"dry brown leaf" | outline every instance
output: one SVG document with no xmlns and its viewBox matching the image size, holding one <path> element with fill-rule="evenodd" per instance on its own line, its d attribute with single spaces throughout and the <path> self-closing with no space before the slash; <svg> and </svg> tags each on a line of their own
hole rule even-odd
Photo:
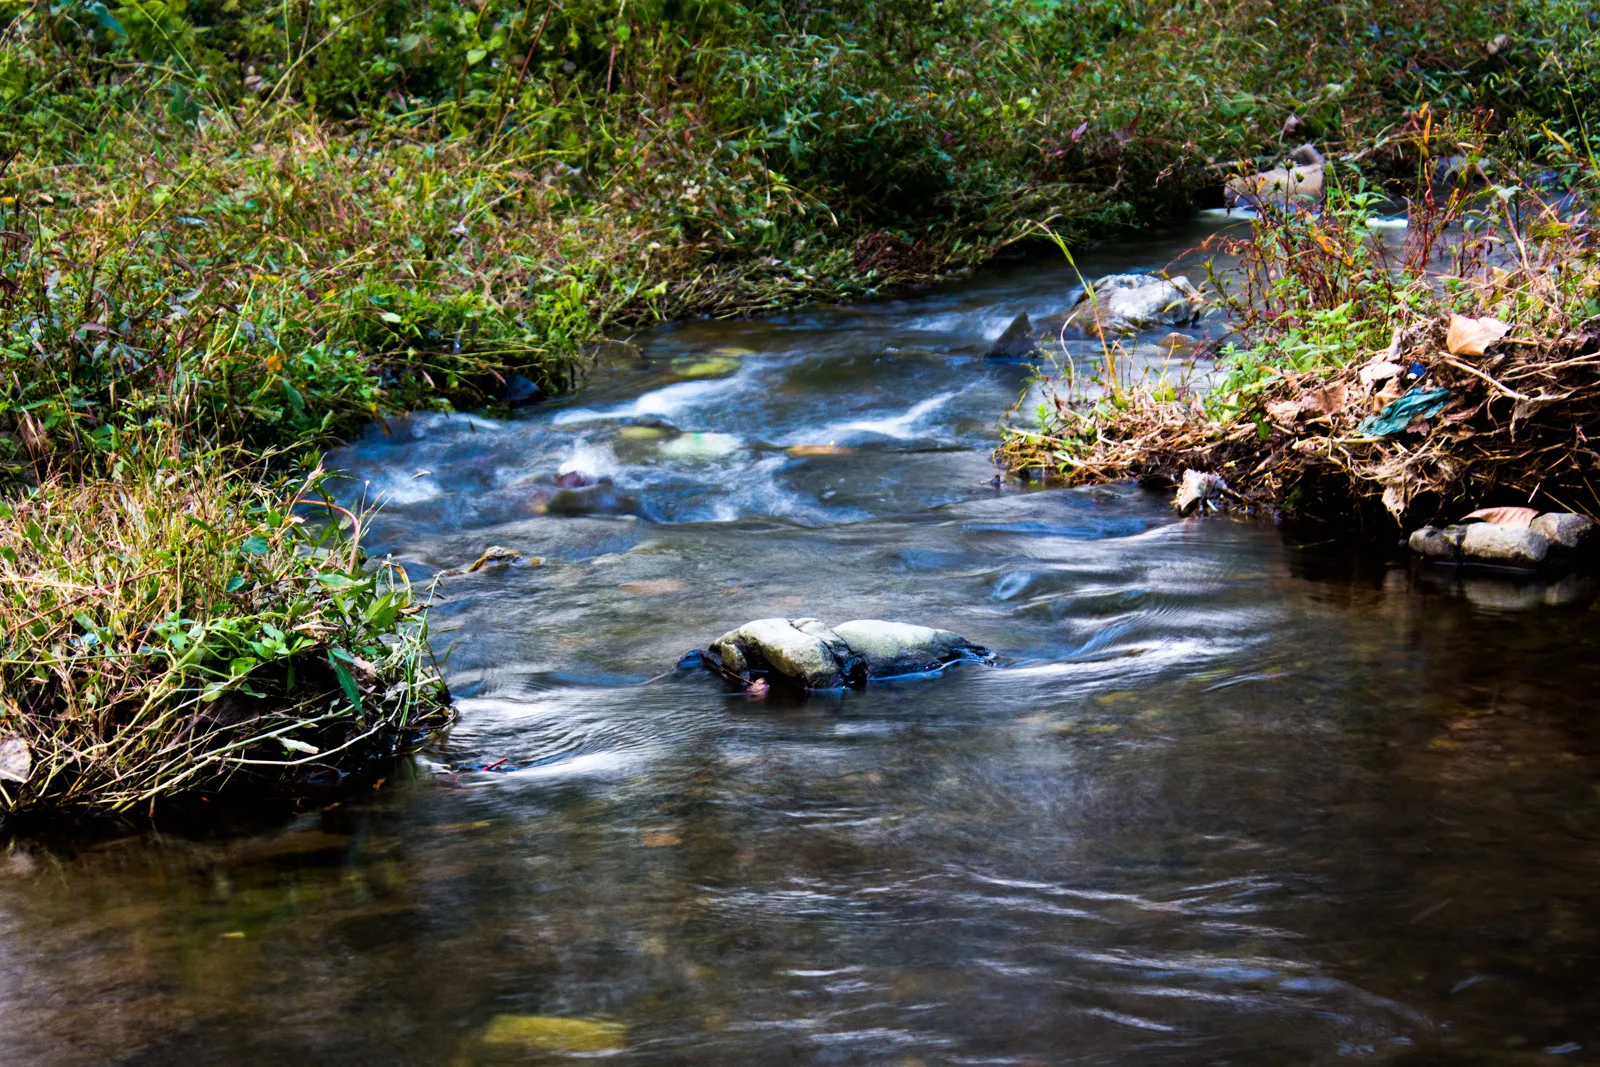
<svg viewBox="0 0 1600 1067">
<path fill-rule="evenodd" d="M 1536 509 L 1525 507 L 1496 507 L 1476 510 L 1465 516 L 1463 521 L 1477 519 L 1490 524 L 1515 528 L 1528 528 L 1539 513 Z"/>
<path fill-rule="evenodd" d="M 1295 400 L 1268 401 L 1264 406 L 1268 417 L 1275 422 L 1286 424 L 1293 423 L 1301 412 L 1301 401 Z"/>
<path fill-rule="evenodd" d="M 1344 383 L 1336 383 L 1308 392 L 1301 400 L 1301 411 L 1313 414 L 1333 414 L 1343 410 L 1346 406 L 1348 397 L 1347 388 Z"/>
<path fill-rule="evenodd" d="M 1376 400 L 1383 404 L 1399 399 L 1407 391 L 1407 386 L 1403 384 L 1403 380 L 1398 376 L 1390 379 L 1376 395 Z"/>
<path fill-rule="evenodd" d="M 1447 334 L 1446 347 L 1452 355 L 1483 355 L 1489 346 L 1501 339 L 1510 329 L 1510 325 L 1500 320 L 1489 317 L 1475 319 L 1452 314 Z"/>
</svg>

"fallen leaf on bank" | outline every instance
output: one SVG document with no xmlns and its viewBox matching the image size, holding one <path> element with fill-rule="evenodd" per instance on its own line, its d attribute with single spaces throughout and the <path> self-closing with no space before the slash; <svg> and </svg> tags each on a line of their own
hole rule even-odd
<svg viewBox="0 0 1600 1067">
<path fill-rule="evenodd" d="M 1301 411 L 1301 402 L 1298 400 L 1268 401 L 1264 406 L 1267 414 L 1274 422 L 1285 423 L 1292 423 L 1297 419 Z"/>
<path fill-rule="evenodd" d="M 673 847 L 681 844 L 681 839 L 675 834 L 669 831 L 656 831 L 641 835 L 641 844 L 647 847 Z"/>
<path fill-rule="evenodd" d="M 1386 360 L 1366 364 L 1358 370 L 1359 380 L 1363 383 L 1369 385 L 1388 380 L 1401 373 L 1403 368 L 1397 363 Z"/>
<path fill-rule="evenodd" d="M 1490 345 L 1501 339 L 1511 329 L 1509 324 L 1491 317 L 1475 319 L 1453 314 L 1447 331 L 1446 346 L 1452 355 L 1483 355 Z"/>
<path fill-rule="evenodd" d="M 1539 513 L 1536 509 L 1525 507 L 1495 507 L 1475 510 L 1464 517 L 1464 521 L 1477 519 L 1489 524 L 1521 529 L 1529 528 Z"/>
<path fill-rule="evenodd" d="M 1310 414 L 1334 414 L 1344 409 L 1348 400 L 1347 387 L 1342 383 L 1337 383 L 1309 391 L 1301 399 L 1301 411 Z"/>
<path fill-rule="evenodd" d="M 497 1015 L 490 1022 L 482 1038 L 483 1044 L 495 1046 L 512 1046 L 566 1053 L 596 1053 L 621 1051 L 626 1045 L 626 1027 L 621 1023 L 605 1020 L 543 1016 Z"/>
<path fill-rule="evenodd" d="M 661 578 L 622 583 L 617 587 L 621 590 L 637 595 L 646 596 L 661 595 L 681 591 L 684 587 L 682 580 L 674 578 Z"/>
<path fill-rule="evenodd" d="M 31 752 L 26 742 L 20 737 L 13 735 L 0 739 L 0 779 L 25 784 L 31 773 Z"/>
<path fill-rule="evenodd" d="M 1390 403 L 1398 399 L 1406 393 L 1408 388 L 1404 376 L 1397 375 L 1387 380 L 1381 390 L 1375 395 L 1375 399 L 1385 404 Z"/>
</svg>

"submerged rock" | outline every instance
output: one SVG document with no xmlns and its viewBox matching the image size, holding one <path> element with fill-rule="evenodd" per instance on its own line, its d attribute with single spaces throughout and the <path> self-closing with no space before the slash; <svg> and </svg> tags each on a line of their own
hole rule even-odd
<svg viewBox="0 0 1600 1067">
<path fill-rule="evenodd" d="M 565 516 L 615 515 L 637 515 L 640 509 L 639 500 L 630 494 L 619 492 L 610 477 L 596 477 L 578 472 L 564 472 L 553 479 L 537 485 L 529 500 L 529 509 L 535 513 Z"/>
<path fill-rule="evenodd" d="M 721 670 L 746 682 L 771 675 L 808 689 L 827 689 L 862 685 L 870 678 L 883 678 L 935 671 L 957 660 L 992 661 L 992 653 L 953 632 L 915 625 L 877 620 L 856 620 L 831 628 L 814 618 L 793 619 L 773 618 L 752 621 L 717 638 L 706 654 Z M 692 653 L 679 663 L 690 666 L 695 660 Z"/>
<path fill-rule="evenodd" d="M 1130 333 L 1161 326 L 1180 327 L 1195 324 L 1207 308 L 1205 300 L 1185 276 L 1175 276 L 1170 279 L 1148 274 L 1119 274 L 1102 277 L 1091 284 L 1092 295 L 1087 291 L 1068 315 L 1067 323 L 1089 334 Z"/>
<path fill-rule="evenodd" d="M 514 408 L 539 401 L 546 397 L 546 391 L 537 383 L 519 374 L 514 374 L 505 381 L 500 391 L 499 398 L 500 402 Z"/>
</svg>

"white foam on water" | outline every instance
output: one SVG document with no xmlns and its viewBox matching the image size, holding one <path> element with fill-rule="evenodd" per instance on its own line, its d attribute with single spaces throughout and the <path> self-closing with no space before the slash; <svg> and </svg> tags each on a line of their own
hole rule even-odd
<svg viewBox="0 0 1600 1067">
<path fill-rule="evenodd" d="M 575 443 L 571 454 L 557 467 L 557 474 L 580 473 L 594 477 L 614 477 L 622 468 L 609 443 L 594 444 L 580 437 Z"/>
<path fill-rule="evenodd" d="M 560 412 L 551 421 L 551 425 L 564 425 L 601 420 L 633 418 L 644 416 L 655 416 L 671 420 L 679 414 L 739 388 L 746 373 L 742 371 L 726 378 L 696 380 L 677 383 L 655 390 L 609 410 L 579 408 Z"/>
<path fill-rule="evenodd" d="M 505 424 L 500 421 L 471 413 L 453 412 L 448 413 L 426 412 L 417 412 L 407 416 L 417 437 L 426 437 L 435 432 L 462 433 L 485 431 L 496 432 L 505 429 Z"/>
<path fill-rule="evenodd" d="M 1005 330 L 1015 318 L 1015 313 L 1009 314 L 962 312 L 947 312 L 911 318 L 899 324 L 900 328 L 912 331 L 977 336 L 988 338 L 996 336 Z"/>
<path fill-rule="evenodd" d="M 392 471 L 365 482 L 365 498 L 381 506 L 406 506 L 420 503 L 443 496 L 443 491 L 431 476 L 406 475 L 401 471 Z"/>
<path fill-rule="evenodd" d="M 836 443 L 840 438 L 863 435 L 875 435 L 904 440 L 917 436 L 915 427 L 928 415 L 941 407 L 958 394 L 953 390 L 920 401 L 899 415 L 858 419 L 829 424 L 819 429 L 804 431 L 798 436 L 792 435 L 788 443 L 806 443 L 811 442 Z"/>
</svg>

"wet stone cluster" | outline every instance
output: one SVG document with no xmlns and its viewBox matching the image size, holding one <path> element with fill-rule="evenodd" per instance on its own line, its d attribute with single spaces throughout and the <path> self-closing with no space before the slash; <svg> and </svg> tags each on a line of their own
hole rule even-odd
<svg viewBox="0 0 1600 1067">
<path fill-rule="evenodd" d="M 1439 527 L 1427 526 L 1413 532 L 1408 539 L 1409 549 L 1421 558 L 1435 562 L 1475 564 L 1533 570 L 1570 565 L 1591 545 L 1596 523 L 1587 517 L 1573 513 L 1546 513 L 1535 516 L 1524 525 L 1484 522 Z"/>
</svg>

